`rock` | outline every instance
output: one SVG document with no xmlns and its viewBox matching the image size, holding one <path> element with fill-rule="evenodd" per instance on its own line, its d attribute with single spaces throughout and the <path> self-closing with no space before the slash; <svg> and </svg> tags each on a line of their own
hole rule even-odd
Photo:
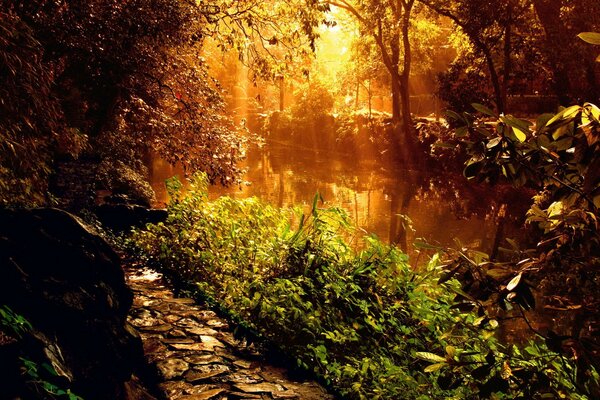
<svg viewBox="0 0 600 400">
<path fill-rule="evenodd" d="M 162 333 L 169 332 L 173 327 L 172 325 L 168 324 L 164 324 L 152 325 L 148 326 L 144 324 L 140 324 L 134 323 L 137 321 L 133 320 L 135 321 L 132 321 L 133 325 L 137 326 L 141 331 L 157 333 Z"/>
<path fill-rule="evenodd" d="M 195 343 L 195 340 L 191 338 L 185 337 L 178 337 L 176 338 L 164 338 L 163 337 L 162 342 L 166 344 L 190 344 Z"/>
<path fill-rule="evenodd" d="M 272 395 L 274 399 L 298 399 L 300 398 L 299 394 L 291 390 L 284 390 L 286 391 L 278 392 L 272 392 Z"/>
<path fill-rule="evenodd" d="M 265 393 L 282 392 L 286 389 L 284 387 L 278 384 L 263 382 L 264 383 L 250 384 L 238 383 L 234 384 L 235 388 L 245 393 Z"/>
<path fill-rule="evenodd" d="M 207 327 L 199 327 L 197 328 L 190 328 L 186 329 L 186 332 L 191 335 L 211 336 L 215 336 L 219 333 L 217 331 L 211 328 Z"/>
<path fill-rule="evenodd" d="M 238 367 L 244 369 L 249 369 L 254 368 L 258 366 L 258 363 L 252 361 L 246 360 L 236 360 L 238 361 L 234 361 L 233 364 Z"/>
<path fill-rule="evenodd" d="M 55 369 L 72 381 L 71 387 L 73 391 L 87 400 L 100 399 L 122 399 L 126 397 L 124 384 L 128 381 L 137 367 L 144 362 L 140 339 L 126 328 L 126 317 L 132 302 L 132 294 L 125 284 L 119 258 L 106 242 L 78 219 L 67 212 L 56 209 L 33 209 L 29 210 L 0 210 L 0 304 L 6 304 L 30 321 L 34 329 L 33 333 L 47 354 L 57 354 L 51 360 Z"/>
<path fill-rule="evenodd" d="M 213 399 L 217 396 L 221 394 L 226 392 L 226 390 L 222 388 L 215 388 L 217 389 L 213 389 L 205 391 L 201 393 L 179 397 L 177 400 L 208 400 Z"/>
<path fill-rule="evenodd" d="M 202 381 L 210 378 L 224 374 L 230 371 L 229 367 L 221 364 L 208 364 L 208 365 L 195 366 L 193 370 L 189 370 L 185 375 L 185 380 L 191 383 Z"/>
<path fill-rule="evenodd" d="M 214 347 L 209 344 L 201 343 L 202 342 L 197 342 L 195 343 L 185 344 L 177 343 L 169 344 L 169 348 L 180 351 L 205 351 L 209 352 L 213 351 Z"/>
<path fill-rule="evenodd" d="M 188 393 L 189 390 L 193 389 L 193 385 L 190 384 L 184 381 L 179 381 L 169 381 L 163 382 L 158 385 L 164 394 L 163 398 L 173 399 L 171 398 L 176 398 Z"/>
<path fill-rule="evenodd" d="M 183 360 L 176 358 L 170 358 L 163 361 L 157 362 L 157 367 L 162 377 L 167 380 L 173 379 L 183 375 L 189 368 L 189 364 Z"/>
<path fill-rule="evenodd" d="M 204 365 L 218 363 L 221 361 L 221 358 L 213 354 L 195 354 L 193 355 L 186 356 L 185 355 L 184 360 L 191 364 L 198 365 Z"/>
<path fill-rule="evenodd" d="M 231 374 L 227 378 L 228 382 L 235 383 L 252 384 L 256 383 L 260 383 L 264 381 L 260 375 L 246 372 L 240 372 Z"/>
<path fill-rule="evenodd" d="M 103 204 L 96 207 L 95 212 L 99 220 L 104 226 L 117 231 L 123 231 L 128 230 L 133 227 L 142 227 L 149 223 L 155 224 L 160 222 L 164 222 L 168 217 L 168 213 L 166 209 L 150 209 L 139 205 L 121 204 Z"/>
</svg>

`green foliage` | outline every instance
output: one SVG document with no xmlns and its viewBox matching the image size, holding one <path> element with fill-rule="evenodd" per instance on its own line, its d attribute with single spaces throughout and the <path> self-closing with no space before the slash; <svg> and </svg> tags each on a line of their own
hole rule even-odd
<svg viewBox="0 0 600 400">
<path fill-rule="evenodd" d="M 16 14 L 0 9 L 0 85 L 0 160 L 0 206 L 39 205 L 46 201 L 47 179 L 50 169 L 52 149 L 56 143 L 56 127 L 59 116 L 54 99 L 49 96 L 51 78 L 42 61 L 43 50 L 30 28 Z"/>
<path fill-rule="evenodd" d="M 49 381 L 58 377 L 58 374 L 50 364 L 44 363 L 40 365 L 34 361 L 25 358 L 21 358 L 22 366 L 25 375 L 27 375 L 29 383 L 35 385 L 35 387 L 46 395 L 49 395 L 54 398 L 73 400 L 83 400 L 83 398 L 75 394 L 69 389 L 64 390 L 57 385 Z"/>
<path fill-rule="evenodd" d="M 595 45 L 600 45 L 600 33 L 596 32 L 583 32 L 578 35 L 578 37 L 587 43 L 589 43 Z M 600 62 L 600 57 L 599 55 L 596 59 L 597 62 Z"/>
<path fill-rule="evenodd" d="M 461 124 L 456 133 L 469 155 L 464 173 L 467 178 L 494 182 L 506 180 L 519 187 L 524 186 L 537 191 L 527 215 L 527 223 L 537 227 L 537 247 L 530 249 L 521 249 L 515 241 L 509 240 L 510 248 L 504 250 L 506 262 L 490 262 L 486 255 L 474 258 L 462 252 L 455 254 L 454 261 L 448 264 L 446 278 L 459 278 L 466 292 L 462 306 L 489 309 L 496 307 L 505 311 L 515 309 L 526 319 L 525 311 L 535 308 L 536 301 L 532 290 L 536 287 L 545 295 L 544 302 L 553 309 L 567 312 L 575 316 L 569 330 L 558 334 L 552 331 L 541 332 L 532 328 L 537 335 L 543 337 L 549 348 L 562 355 L 577 354 L 577 365 L 569 374 L 571 382 L 583 393 L 595 398 L 599 393 L 597 373 L 598 368 L 595 320 L 600 309 L 598 268 L 600 264 L 600 237 L 598 221 L 598 208 L 600 204 L 600 140 L 600 108 L 587 102 L 582 106 L 565 107 L 556 114 L 541 115 L 535 123 L 508 115 L 495 116 L 493 112 L 480 105 L 474 104 L 475 109 L 486 116 L 498 118 L 494 123 L 475 120 L 467 113 L 450 115 Z"/>
<path fill-rule="evenodd" d="M 433 257 L 424 271 L 414 272 L 408 264 L 408 257 L 398 249 L 383 243 L 372 235 L 359 241 L 344 212 L 334 208 L 319 209 L 316 195 L 310 215 L 301 215 L 297 211 L 274 208 L 255 199 L 235 200 L 225 197 L 209 202 L 206 190 L 206 179 L 200 176 L 195 179 L 186 198 L 172 191 L 168 221 L 134 233 L 133 240 L 148 262 L 160 268 L 175 279 L 194 283 L 203 296 L 214 299 L 253 329 L 297 359 L 299 365 L 320 375 L 348 398 L 365 399 L 410 398 L 475 398 L 498 392 L 510 397 L 533 393 L 537 396 L 547 392 L 564 396 L 578 391 L 565 375 L 572 367 L 569 361 L 542 348 L 539 357 L 500 346 L 494 336 L 495 321 L 482 318 L 475 312 L 464 312 L 453 303 L 455 295 L 462 292 L 458 281 L 450 280 L 438 285 L 442 268 L 437 257 Z M 528 375 L 538 378 L 549 387 L 528 383 Z M 566 365 L 557 369 L 550 363 L 557 361 Z M 178 186 L 171 181 L 169 187 L 176 190 Z"/>
<path fill-rule="evenodd" d="M 322 82 L 313 80 L 307 83 L 297 91 L 298 95 L 291 111 L 292 118 L 300 123 L 308 121 L 318 121 L 332 113 L 334 103 L 334 99 L 332 94 L 326 85 Z"/>
<path fill-rule="evenodd" d="M 486 80 L 485 74 L 483 71 L 483 66 L 471 59 L 466 58 L 454 61 L 448 70 L 438 75 L 438 86 L 437 95 L 447 104 L 449 109 L 461 112 L 470 110 L 471 103 L 476 102 L 486 103 L 488 104 L 492 102 L 493 92 Z"/>
<path fill-rule="evenodd" d="M 25 334 L 31 330 L 31 324 L 22 316 L 13 312 L 11 308 L 4 304 L 0 309 L 0 325 L 3 331 L 10 335 L 18 338 L 22 338 Z"/>
<path fill-rule="evenodd" d="M 20 357 L 21 369 L 26 378 L 28 384 L 31 389 L 45 398 L 65 398 L 69 400 L 84 400 L 69 390 L 71 389 L 62 389 L 60 385 L 56 384 L 59 378 L 58 374 L 52 365 L 46 362 L 39 363 L 28 358 Z M 0 308 L 0 332 L 18 341 L 22 341 L 32 334 L 33 326 L 21 315 L 14 312 L 11 308 L 3 304 Z M 26 354 L 28 349 L 22 350 Z"/>
</svg>

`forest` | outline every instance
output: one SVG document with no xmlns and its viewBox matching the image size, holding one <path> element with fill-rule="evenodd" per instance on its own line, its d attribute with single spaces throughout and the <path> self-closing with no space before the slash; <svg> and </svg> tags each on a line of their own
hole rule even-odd
<svg viewBox="0 0 600 400">
<path fill-rule="evenodd" d="M 0 0 L 0 382 L 0 399 L 600 399 L 600 3 L 596 0 L 99 0 Z"/>
</svg>

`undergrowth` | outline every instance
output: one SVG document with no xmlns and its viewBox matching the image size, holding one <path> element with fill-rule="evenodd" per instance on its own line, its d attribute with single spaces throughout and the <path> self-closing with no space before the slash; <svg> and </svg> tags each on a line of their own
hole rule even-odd
<svg viewBox="0 0 600 400">
<path fill-rule="evenodd" d="M 549 350 L 544 343 L 531 343 L 523 348 L 501 345 L 495 337 L 496 321 L 478 313 L 461 311 L 455 301 L 456 296 L 466 296 L 455 279 L 438 284 L 443 268 L 436 255 L 421 272 L 411 269 L 407 255 L 373 236 L 360 239 L 343 211 L 335 208 L 319 209 L 316 196 L 310 215 L 304 216 L 297 210 L 275 208 L 256 199 L 234 200 L 225 196 L 213 201 L 208 201 L 206 177 L 195 177 L 186 198 L 180 195 L 178 182 L 168 184 L 171 197 L 168 221 L 133 232 L 132 241 L 148 263 L 187 283 L 193 283 L 203 295 L 216 300 L 233 315 L 297 360 L 298 364 L 325 380 L 347 399 L 506 398 L 586 398 L 589 383 L 574 381 L 576 365 L 568 359 Z M 591 382 L 598 379 L 592 370 Z"/>
</svg>

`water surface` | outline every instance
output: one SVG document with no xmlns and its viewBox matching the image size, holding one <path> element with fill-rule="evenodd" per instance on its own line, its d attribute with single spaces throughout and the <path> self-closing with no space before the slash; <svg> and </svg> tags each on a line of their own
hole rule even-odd
<svg viewBox="0 0 600 400">
<path fill-rule="evenodd" d="M 522 199 L 517 203 L 502 198 L 495 189 L 472 184 L 460 175 L 460 171 L 442 171 L 429 168 L 411 169 L 384 161 L 385 157 L 380 154 L 352 154 L 341 151 L 322 151 L 309 147 L 276 141 L 267 141 L 263 147 L 254 146 L 250 149 L 244 164 L 247 169 L 244 179 L 248 184 L 230 187 L 210 186 L 210 198 L 226 195 L 239 199 L 256 196 L 275 206 L 282 207 L 304 205 L 308 211 L 317 192 L 326 200 L 324 206 L 338 206 L 344 208 L 355 223 L 366 232 L 373 233 L 383 240 L 397 244 L 414 256 L 413 242 L 422 238 L 430 243 L 442 246 L 456 246 L 458 242 L 463 246 L 490 252 L 499 235 L 518 235 L 519 217 L 527 205 Z M 159 159 L 155 159 L 151 166 L 151 180 L 159 202 L 167 202 L 167 197 L 164 187 L 164 180 L 176 174 L 181 176 L 181 170 L 170 166 Z M 502 204 L 508 204 L 508 222 L 499 224 L 498 211 Z"/>
</svg>

